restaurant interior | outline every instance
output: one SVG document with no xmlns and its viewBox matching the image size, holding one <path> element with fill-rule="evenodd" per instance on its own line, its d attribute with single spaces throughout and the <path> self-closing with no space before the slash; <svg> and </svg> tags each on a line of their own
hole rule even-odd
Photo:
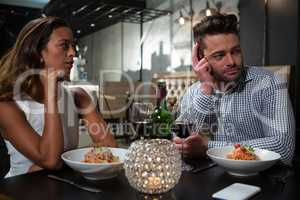
<svg viewBox="0 0 300 200">
<path fill-rule="evenodd" d="M 13 45 L 20 30 L 28 21 L 43 16 L 58 16 L 66 20 L 72 27 L 76 43 L 76 56 L 68 85 L 72 87 L 77 86 L 87 89 L 97 102 L 98 108 L 103 117 L 110 123 L 116 138 L 123 139 L 130 135 L 125 127 L 118 127 L 119 122 L 131 121 L 133 117 L 133 106 L 146 102 L 153 105 L 156 97 L 153 87 L 160 79 L 166 81 L 168 91 L 167 98 L 179 100 L 188 86 L 197 81 L 192 69 L 191 53 L 194 44 L 192 29 L 194 25 L 206 16 L 207 12 L 221 12 L 236 15 L 239 20 L 241 47 L 242 45 L 244 65 L 262 66 L 282 75 L 288 80 L 290 96 L 292 103 L 296 121 L 296 141 L 295 162 L 299 164 L 300 158 L 300 39 L 300 27 L 299 23 L 300 9 L 299 0 L 156 0 L 16 0 L 0 0 L 0 58 Z M 83 146 L 90 142 L 83 133 L 79 144 Z M 81 131 L 85 131 L 84 127 L 80 127 Z"/>
</svg>

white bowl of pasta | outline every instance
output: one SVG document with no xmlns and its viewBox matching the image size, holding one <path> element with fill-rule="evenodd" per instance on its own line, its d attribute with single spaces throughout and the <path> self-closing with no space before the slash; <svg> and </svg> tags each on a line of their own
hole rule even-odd
<svg viewBox="0 0 300 200">
<path fill-rule="evenodd" d="M 99 180 L 112 178 L 118 175 L 118 174 L 123 168 L 123 163 L 127 153 L 126 149 L 119 148 L 101 147 L 89 147 L 85 148 L 82 148 L 68 151 L 63 153 L 61 156 L 65 163 L 74 170 L 80 172 L 86 179 L 93 180 Z"/>
<path fill-rule="evenodd" d="M 258 174 L 259 172 L 267 169 L 276 163 L 281 157 L 278 153 L 271 151 L 263 149 L 256 148 L 246 147 L 246 150 L 242 149 L 246 154 L 241 153 L 241 149 L 234 146 L 227 146 L 223 147 L 213 148 L 207 150 L 207 155 L 216 163 L 220 166 L 224 168 L 229 174 L 239 176 L 249 176 Z M 250 149 L 250 151 L 247 150 Z"/>
</svg>

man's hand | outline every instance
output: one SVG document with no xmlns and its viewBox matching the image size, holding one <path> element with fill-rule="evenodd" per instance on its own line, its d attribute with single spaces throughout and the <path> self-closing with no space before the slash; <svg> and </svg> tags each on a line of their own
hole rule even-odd
<svg viewBox="0 0 300 200">
<path fill-rule="evenodd" d="M 198 134 L 193 134 L 186 138 L 182 138 L 176 137 L 172 140 L 175 144 L 180 153 L 182 153 L 184 157 L 192 158 L 195 157 L 203 157 L 207 154 L 206 153 L 208 146 L 208 139 Z"/>
<path fill-rule="evenodd" d="M 204 57 L 200 58 L 200 62 L 198 59 L 198 49 L 200 48 L 200 44 L 198 41 L 193 48 L 192 53 L 192 59 L 193 69 L 195 72 L 199 81 L 201 82 L 201 89 L 205 94 L 210 95 L 212 94 L 214 87 L 216 81 L 212 74 L 212 70 L 210 65 L 206 57 Z"/>
</svg>

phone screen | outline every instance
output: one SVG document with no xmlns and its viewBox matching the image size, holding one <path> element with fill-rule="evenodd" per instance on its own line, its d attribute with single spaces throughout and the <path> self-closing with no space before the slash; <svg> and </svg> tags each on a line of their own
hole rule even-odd
<svg viewBox="0 0 300 200">
<path fill-rule="evenodd" d="M 223 189 L 213 194 L 212 197 L 215 199 L 221 199 L 240 200 L 245 200 L 255 195 L 261 191 L 261 188 L 257 186 L 239 183 L 235 183 L 231 185 L 226 187 Z"/>
</svg>

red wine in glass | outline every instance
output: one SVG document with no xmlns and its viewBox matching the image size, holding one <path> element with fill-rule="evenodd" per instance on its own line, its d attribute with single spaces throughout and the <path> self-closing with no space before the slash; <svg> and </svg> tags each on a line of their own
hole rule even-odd
<svg viewBox="0 0 300 200">
<path fill-rule="evenodd" d="M 193 123 L 187 122 L 176 121 L 172 126 L 172 129 L 171 127 L 173 134 L 174 134 L 178 137 L 182 138 L 186 138 L 190 135 L 193 130 Z"/>
</svg>

